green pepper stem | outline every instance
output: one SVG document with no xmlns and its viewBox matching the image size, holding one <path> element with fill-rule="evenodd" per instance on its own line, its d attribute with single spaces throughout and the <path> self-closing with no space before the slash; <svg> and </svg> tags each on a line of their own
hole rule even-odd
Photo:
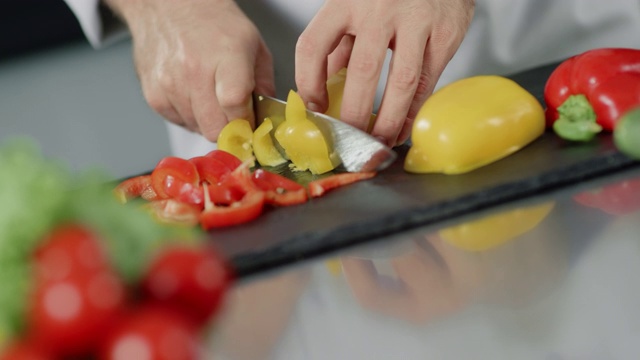
<svg viewBox="0 0 640 360">
<path fill-rule="evenodd" d="M 596 122 L 596 115 L 591 105 L 585 95 L 570 95 L 562 105 L 558 107 L 559 118 L 553 124 L 554 131 L 563 139 L 574 141 L 589 141 L 598 133 L 602 131 L 602 127 Z"/>
</svg>

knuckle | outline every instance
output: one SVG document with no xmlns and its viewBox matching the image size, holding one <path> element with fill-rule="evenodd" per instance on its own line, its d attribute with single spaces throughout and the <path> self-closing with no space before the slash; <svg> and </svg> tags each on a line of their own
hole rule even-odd
<svg viewBox="0 0 640 360">
<path fill-rule="evenodd" d="M 420 75 L 418 79 L 415 94 L 416 99 L 424 100 L 431 94 L 433 87 L 430 80 L 431 79 L 431 75 L 427 70 L 423 70 Z"/>
<path fill-rule="evenodd" d="M 143 90 L 144 97 L 150 107 L 157 112 L 161 113 L 165 111 L 169 108 L 169 104 L 168 100 L 157 91 Z"/>
<path fill-rule="evenodd" d="M 381 61 L 373 56 L 363 56 L 354 61 L 350 66 L 350 72 L 355 76 L 363 80 L 375 80 L 379 74 L 379 70 L 381 66 Z"/>
<path fill-rule="evenodd" d="M 397 89 L 403 91 L 407 91 L 414 90 L 419 82 L 420 78 L 420 71 L 410 67 L 405 66 L 400 69 L 391 80 L 391 84 Z"/>
<path fill-rule="evenodd" d="M 250 98 L 251 94 L 251 89 L 247 86 L 248 87 L 238 86 L 233 87 L 224 89 L 218 96 L 219 103 L 221 107 L 226 108 L 235 108 L 244 106 L 249 103 Z"/>
<path fill-rule="evenodd" d="M 162 72 L 162 73 L 158 75 L 157 82 L 159 87 L 164 90 L 172 92 L 174 90 L 176 82 L 175 81 L 174 77 L 169 74 L 166 72 Z"/>
<path fill-rule="evenodd" d="M 317 47 L 316 41 L 305 31 L 298 39 L 296 45 L 296 56 L 304 58 L 308 58 L 313 56 L 315 54 Z"/>
</svg>

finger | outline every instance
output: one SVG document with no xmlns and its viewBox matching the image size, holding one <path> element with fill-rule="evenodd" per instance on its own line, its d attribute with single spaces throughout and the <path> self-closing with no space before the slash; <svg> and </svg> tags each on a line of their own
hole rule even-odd
<svg viewBox="0 0 640 360">
<path fill-rule="evenodd" d="M 327 72 L 327 58 L 339 44 L 346 30 L 348 19 L 345 12 L 332 6 L 323 6 L 300 36 L 296 45 L 295 56 L 295 78 L 297 89 L 309 110 L 322 112 L 326 109 L 328 101 L 326 88 Z"/>
<path fill-rule="evenodd" d="M 152 87 L 148 85 L 146 81 L 141 81 L 143 96 L 151 109 L 169 121 L 179 126 L 188 128 L 176 109 L 169 100 L 164 92 L 159 89 L 159 87 Z"/>
<path fill-rule="evenodd" d="M 271 53 L 265 44 L 262 41 L 261 43 L 256 56 L 255 67 L 255 93 L 274 96 L 276 91 L 275 84 L 275 80 L 273 60 Z"/>
<path fill-rule="evenodd" d="M 372 130 L 372 135 L 386 139 L 387 144 L 394 146 L 405 123 L 410 122 L 414 118 L 408 119 L 409 110 L 413 103 L 414 98 L 420 79 L 427 37 L 411 28 L 412 32 L 399 30 L 395 39 L 395 46 L 390 65 L 389 74 L 375 125 Z"/>
<path fill-rule="evenodd" d="M 372 111 L 377 87 L 391 35 L 383 29 L 362 29 L 362 33 L 357 35 L 351 56 L 345 86 L 341 111 L 342 120 L 366 132 Z"/>
<path fill-rule="evenodd" d="M 194 85 L 192 89 L 191 95 L 193 111 L 198 122 L 200 131 L 205 138 L 212 142 L 216 142 L 219 134 L 224 126 L 227 124 L 227 118 L 219 104 L 216 96 L 214 78 L 215 70 L 212 70 L 200 77 Z"/>
<path fill-rule="evenodd" d="M 328 76 L 332 76 L 342 69 L 348 67 L 349 60 L 354 46 L 355 38 L 351 35 L 345 35 L 339 44 L 333 52 L 329 55 L 328 59 L 327 72 Z"/>
<path fill-rule="evenodd" d="M 215 76 L 215 95 L 222 110 L 228 121 L 240 118 L 248 120 L 253 128 L 254 124 L 253 113 L 251 104 L 252 94 L 256 84 L 255 75 L 255 57 L 249 54 L 244 53 L 240 55 L 227 57 L 217 68 Z"/>
</svg>

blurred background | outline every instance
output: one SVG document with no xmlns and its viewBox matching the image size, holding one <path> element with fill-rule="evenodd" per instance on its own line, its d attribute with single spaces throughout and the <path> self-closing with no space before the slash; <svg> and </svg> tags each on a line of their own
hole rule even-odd
<svg viewBox="0 0 640 360">
<path fill-rule="evenodd" d="M 131 45 L 128 39 L 97 50 L 86 41 L 76 19 L 62 0 L 22 0 L 3 2 L 3 10 L 0 14 L 0 98 L 0 143 L 18 135 L 27 135 L 38 141 L 45 155 L 63 159 L 75 169 L 99 167 L 116 177 L 128 176 L 152 169 L 160 158 L 169 154 L 169 144 L 163 119 L 150 110 L 142 96 L 131 58 Z"/>
</svg>

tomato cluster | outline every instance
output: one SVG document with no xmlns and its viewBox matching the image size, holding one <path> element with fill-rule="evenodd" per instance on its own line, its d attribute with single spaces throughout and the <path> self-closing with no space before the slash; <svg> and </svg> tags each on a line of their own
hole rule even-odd
<svg viewBox="0 0 640 360">
<path fill-rule="evenodd" d="M 7 346 L 0 355 L 0 359 L 58 359 L 81 358 L 118 359 L 199 359 L 199 333 L 216 316 L 231 279 L 231 273 L 225 262 L 213 249 L 200 245 L 172 245 L 161 249 L 152 259 L 139 283 L 126 285 L 111 266 L 104 244 L 98 233 L 87 227 L 76 223 L 58 225 L 32 253 L 33 279 L 31 295 L 27 301 L 26 326 L 22 335 Z"/>
<path fill-rule="evenodd" d="M 147 200 L 146 205 L 159 220 L 194 225 L 200 224 L 205 230 L 236 225 L 248 222 L 258 217 L 263 211 L 265 205 L 288 206 L 305 203 L 311 197 L 319 197 L 330 189 L 373 177 L 376 173 L 348 173 L 333 175 L 311 182 L 307 188 L 296 182 L 263 169 L 251 171 L 248 163 L 244 163 L 233 155 L 222 150 L 213 150 L 205 155 L 186 159 L 175 157 L 165 157 L 156 166 L 150 175 L 143 175 L 124 180 L 115 189 L 116 196 L 123 202 L 139 197 Z"/>
</svg>

